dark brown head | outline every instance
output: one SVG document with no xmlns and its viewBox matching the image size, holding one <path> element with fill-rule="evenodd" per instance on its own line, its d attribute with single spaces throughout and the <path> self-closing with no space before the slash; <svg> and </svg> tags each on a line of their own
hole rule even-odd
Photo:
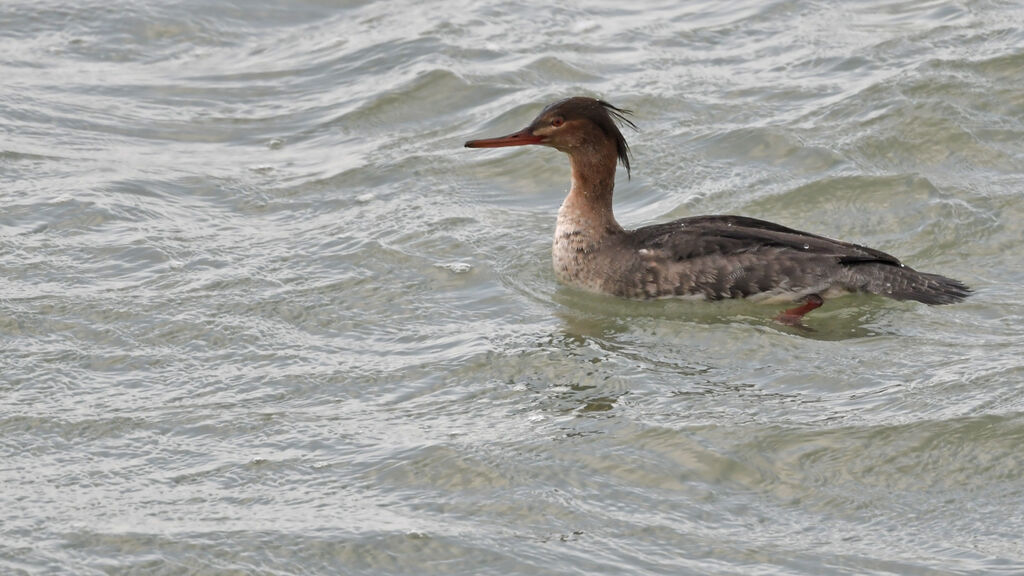
<svg viewBox="0 0 1024 576">
<path fill-rule="evenodd" d="M 609 141 L 614 143 L 618 158 L 629 173 L 630 167 L 628 154 L 629 148 L 615 120 L 636 129 L 635 125 L 626 116 L 631 111 L 618 108 L 604 101 L 587 97 L 572 97 L 547 106 L 524 130 L 498 138 L 467 141 L 464 146 L 471 148 L 488 148 L 536 144 L 549 146 L 570 154 L 587 153 L 589 148 L 595 148 Z"/>
</svg>

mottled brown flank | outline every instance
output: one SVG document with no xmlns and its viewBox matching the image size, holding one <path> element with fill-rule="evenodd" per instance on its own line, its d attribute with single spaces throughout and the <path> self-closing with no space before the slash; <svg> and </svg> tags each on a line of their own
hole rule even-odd
<svg viewBox="0 0 1024 576">
<path fill-rule="evenodd" d="M 614 237 L 607 237 L 592 257 L 599 258 L 602 252 L 627 265 L 619 266 L 619 280 L 610 286 L 617 295 L 635 298 L 648 298 L 675 295 L 697 295 L 710 300 L 778 294 L 796 298 L 815 293 L 867 292 L 904 300 L 915 300 L 929 304 L 947 304 L 963 300 L 971 291 L 961 282 L 937 275 L 922 273 L 904 265 L 894 256 L 869 248 L 791 229 L 769 222 L 746 217 L 725 215 L 687 218 L 630 231 Z M 633 273 L 643 280 L 628 281 Z M 643 264 L 628 265 L 632 258 Z"/>
</svg>

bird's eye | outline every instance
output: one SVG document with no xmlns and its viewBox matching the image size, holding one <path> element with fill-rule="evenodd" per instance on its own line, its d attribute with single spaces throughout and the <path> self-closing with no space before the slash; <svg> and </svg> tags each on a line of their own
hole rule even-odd
<svg viewBox="0 0 1024 576">
<path fill-rule="evenodd" d="M 551 126 L 556 127 L 556 128 L 561 126 L 562 124 L 563 126 L 564 120 L 561 118 L 556 118 L 551 121 Z"/>
</svg>

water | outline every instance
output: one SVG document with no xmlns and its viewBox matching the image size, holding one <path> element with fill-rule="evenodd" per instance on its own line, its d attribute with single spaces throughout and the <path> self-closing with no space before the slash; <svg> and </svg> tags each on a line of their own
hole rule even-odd
<svg viewBox="0 0 1024 576">
<path fill-rule="evenodd" d="M 1024 201 L 1024 12 L 1016 2 L 706 2 L 535 4 L 500 2 L 13 2 L 0 3 L 0 255 L 0 572 L 7 574 L 1024 574 Z M 520 129 L 547 103 L 574 94 L 599 96 L 634 111 L 633 178 L 620 173 L 615 206 L 621 223 L 634 226 L 705 213 L 740 213 L 884 249 L 920 269 L 960 278 L 977 290 L 966 303 L 939 308 L 862 296 L 832 301 L 809 317 L 809 332 L 773 324 L 776 307 L 743 303 L 625 302 L 559 287 L 550 268 L 550 237 L 569 176 L 565 156 L 547 149 L 465 150 L 462 141 Z"/>
</svg>

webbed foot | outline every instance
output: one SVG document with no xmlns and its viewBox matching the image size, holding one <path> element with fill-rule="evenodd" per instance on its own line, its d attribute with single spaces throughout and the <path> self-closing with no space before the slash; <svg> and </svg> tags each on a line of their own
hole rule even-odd
<svg viewBox="0 0 1024 576">
<path fill-rule="evenodd" d="M 803 304 L 793 308 L 785 310 L 775 317 L 775 321 L 786 325 L 806 328 L 802 323 L 803 316 L 809 312 L 822 306 L 824 301 L 820 295 L 816 294 L 811 294 L 802 298 Z"/>
</svg>

